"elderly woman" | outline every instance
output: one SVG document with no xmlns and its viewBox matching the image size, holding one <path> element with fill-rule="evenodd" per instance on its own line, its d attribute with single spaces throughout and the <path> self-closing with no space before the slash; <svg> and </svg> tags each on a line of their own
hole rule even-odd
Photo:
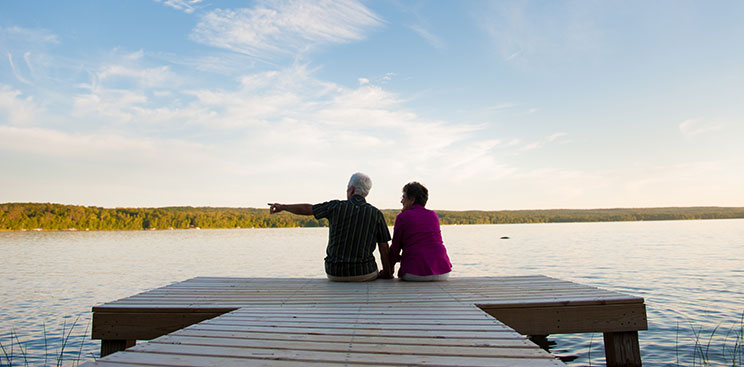
<svg viewBox="0 0 744 367">
<path fill-rule="evenodd" d="M 392 265 L 400 260 L 399 279 L 410 281 L 431 281 L 446 280 L 451 270 L 451 264 L 442 240 L 438 215 L 433 211 L 425 208 L 428 197 L 428 189 L 418 182 L 410 182 L 403 187 L 402 204 L 402 212 L 396 217 L 392 242 L 390 249 L 390 258 Z"/>
</svg>

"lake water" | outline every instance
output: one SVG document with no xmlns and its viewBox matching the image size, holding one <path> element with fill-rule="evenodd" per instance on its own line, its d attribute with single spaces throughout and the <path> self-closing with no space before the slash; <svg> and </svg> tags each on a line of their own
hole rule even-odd
<svg viewBox="0 0 744 367">
<path fill-rule="evenodd" d="M 703 359 L 710 365 L 742 365 L 742 316 L 744 309 L 744 220 L 689 221 L 443 226 L 443 236 L 454 267 L 452 276 L 499 276 L 540 274 L 644 297 L 646 301 L 649 330 L 640 332 L 642 358 L 645 366 L 702 365 Z M 13 346 L 13 365 L 24 365 L 23 354 L 31 365 L 56 364 L 64 328 L 69 331 L 71 324 L 79 317 L 65 350 L 64 365 L 73 365 L 78 355 L 85 361 L 98 355 L 99 343 L 88 338 L 91 306 L 197 276 L 268 277 L 324 277 L 323 260 L 328 230 L 324 228 L 300 229 L 255 229 L 109 232 L 0 232 L 0 341 L 7 354 Z M 556 355 L 577 357 L 568 365 L 604 365 L 602 334 L 551 335 L 556 344 L 551 351 Z M 6 356 L 0 353 L 0 364 L 8 364 Z M 19 351 L 19 341 L 26 353 Z"/>
</svg>

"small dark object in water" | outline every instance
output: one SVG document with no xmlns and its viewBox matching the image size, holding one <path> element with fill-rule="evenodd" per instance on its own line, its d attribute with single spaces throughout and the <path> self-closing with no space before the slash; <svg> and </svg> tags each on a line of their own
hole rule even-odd
<svg viewBox="0 0 744 367">
<path fill-rule="evenodd" d="M 511 238 L 507 236 L 504 236 L 500 237 L 500 239 L 507 239 Z"/>
</svg>

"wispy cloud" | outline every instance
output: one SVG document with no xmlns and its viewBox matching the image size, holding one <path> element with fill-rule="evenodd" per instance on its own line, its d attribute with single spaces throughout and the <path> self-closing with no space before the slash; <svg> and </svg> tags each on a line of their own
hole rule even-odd
<svg viewBox="0 0 744 367">
<path fill-rule="evenodd" d="M 91 152 L 103 149 L 92 142 L 96 139 L 130 147 L 131 141 L 114 141 L 110 131 L 119 131 L 132 137 L 133 142 L 139 134 L 156 146 L 159 136 L 178 137 L 199 143 L 199 151 L 208 153 L 217 164 L 204 161 L 216 170 L 215 175 L 221 177 L 251 177 L 256 174 L 285 176 L 291 170 L 335 170 L 343 166 L 356 171 L 361 162 L 371 172 L 389 172 L 391 179 L 416 173 L 428 177 L 441 177 L 445 165 L 457 168 L 464 174 L 476 174 L 478 168 L 487 169 L 501 165 L 489 153 L 497 141 L 484 142 L 476 135 L 484 126 L 427 119 L 405 108 L 405 99 L 371 82 L 352 87 L 347 87 L 315 78 L 315 71 L 299 64 L 285 69 L 243 75 L 232 89 L 192 89 L 142 83 L 140 89 L 122 89 L 110 86 L 108 81 L 117 78 L 147 79 L 147 74 L 132 68 L 108 66 L 101 67 L 95 78 L 99 82 L 84 86 L 88 91 L 72 96 L 70 118 L 77 122 L 64 133 L 46 129 L 43 135 L 51 140 L 45 149 L 50 156 L 55 149 L 65 150 L 70 145 L 88 146 Z M 154 90 L 166 97 L 163 103 L 153 103 Z M 36 132 L 13 130 L 13 134 L 25 136 L 26 140 Z M 19 96 L 18 91 L 6 91 L 14 100 L 7 105 L 14 105 Z M 132 149 L 151 150 L 145 146 Z M 282 149 L 277 149 L 276 143 L 281 142 Z"/>
<path fill-rule="evenodd" d="M 538 141 L 536 141 L 523 145 L 518 151 L 528 151 L 540 148 L 541 147 L 548 143 L 554 142 L 558 140 L 563 137 L 567 136 L 568 134 L 564 132 L 556 132 L 545 138 Z"/>
<path fill-rule="evenodd" d="M 549 5 L 551 9 L 547 12 L 545 7 L 534 7 L 528 2 L 491 2 L 485 9 L 481 9 L 474 17 L 477 23 L 493 41 L 497 52 L 504 61 L 515 63 L 525 63 L 538 56 L 550 55 L 559 58 L 573 58 L 575 54 L 585 54 L 600 47 L 601 33 L 594 23 L 591 7 L 586 7 L 580 3 L 562 2 Z"/>
<path fill-rule="evenodd" d="M 0 45 L 12 43 L 36 44 L 41 43 L 58 44 L 59 40 L 58 36 L 44 29 L 34 29 L 21 27 L 17 26 L 5 27 L 0 26 Z"/>
<path fill-rule="evenodd" d="M 232 10 L 228 9 L 217 9 L 202 16 L 199 23 L 191 35 L 192 39 L 198 42 L 261 58 L 270 58 L 277 55 L 293 55 L 300 54 L 322 44 L 341 43 L 363 39 L 367 31 L 382 24 L 382 20 L 372 11 L 357 1 L 326 1 L 320 2 L 310 1 L 290 0 L 288 1 L 265 1 L 253 8 Z"/>
<path fill-rule="evenodd" d="M 183 11 L 186 13 L 193 13 L 196 9 L 195 5 L 196 5 L 202 2 L 202 0 L 154 0 L 157 2 L 161 2 L 165 5 L 173 8 L 179 10 Z"/>
<path fill-rule="evenodd" d="M 433 47 L 440 50 L 446 48 L 446 44 L 439 37 L 432 33 L 421 25 L 414 25 L 409 27 L 412 30 L 424 39 Z"/>
<path fill-rule="evenodd" d="M 32 97 L 22 97 L 21 92 L 6 85 L 0 85 L 0 116 L 5 115 L 6 121 L 11 124 L 23 125 L 34 122 L 39 113 L 39 109 Z"/>
<path fill-rule="evenodd" d="M 34 73 L 33 61 L 40 62 L 47 62 L 43 55 L 45 50 L 60 43 L 58 36 L 45 29 L 34 29 L 15 26 L 7 27 L 0 26 L 0 54 L 7 55 L 7 60 L 13 77 L 21 83 L 29 85 L 36 81 Z"/>
<path fill-rule="evenodd" d="M 719 131 L 723 129 L 723 125 L 719 123 L 709 122 L 698 119 L 689 119 L 679 124 L 679 129 L 682 134 L 688 138 L 693 138 L 702 134 L 710 133 Z"/>
<path fill-rule="evenodd" d="M 556 132 L 548 137 L 547 140 L 548 142 L 552 142 L 560 138 L 568 135 L 567 133 L 563 132 Z"/>
<path fill-rule="evenodd" d="M 117 81 L 127 80 L 143 87 L 154 87 L 163 85 L 169 82 L 173 82 L 177 79 L 175 74 L 171 73 L 169 66 L 162 66 L 151 68 L 140 68 L 121 65 L 106 65 L 96 74 L 99 82 L 103 83 L 108 82 L 113 83 Z"/>
<path fill-rule="evenodd" d="M 624 202 L 631 203 L 637 203 L 654 202 L 661 206 L 668 206 L 713 205 L 735 205 L 736 201 L 744 191 L 744 179 L 734 167 L 741 167 L 744 162 L 741 155 L 727 157 L 719 157 L 715 160 L 704 160 L 662 165 L 650 162 L 632 176 L 623 180 Z M 735 194 L 725 198 L 719 196 L 719 192 L 728 192 Z"/>
<path fill-rule="evenodd" d="M 10 53 L 8 53 L 8 61 L 12 71 L 17 80 L 25 84 L 30 84 L 30 82 L 22 76 L 20 71 L 16 66 L 13 59 L 13 55 Z M 26 58 L 23 60 L 27 60 L 27 56 Z"/>
<path fill-rule="evenodd" d="M 487 109 L 493 111 L 506 110 L 515 107 L 516 105 L 512 103 L 499 103 L 488 107 Z"/>
</svg>

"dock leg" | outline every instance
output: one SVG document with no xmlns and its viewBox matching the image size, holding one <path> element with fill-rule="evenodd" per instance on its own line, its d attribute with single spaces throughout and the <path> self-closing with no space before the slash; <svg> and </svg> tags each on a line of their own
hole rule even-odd
<svg viewBox="0 0 744 367">
<path fill-rule="evenodd" d="M 544 350 L 548 352 L 550 352 L 550 347 L 556 343 L 548 340 L 548 335 L 530 335 L 529 334 L 528 339 L 538 346 Z"/>
<path fill-rule="evenodd" d="M 109 340 L 103 339 L 105 340 L 101 340 L 101 352 L 99 356 L 104 357 L 115 352 L 122 351 L 135 345 L 137 340 Z"/>
<path fill-rule="evenodd" d="M 637 330 L 627 332 L 610 332 L 604 333 L 604 338 L 606 361 L 607 367 L 622 366 L 642 366 L 639 343 Z"/>
</svg>

